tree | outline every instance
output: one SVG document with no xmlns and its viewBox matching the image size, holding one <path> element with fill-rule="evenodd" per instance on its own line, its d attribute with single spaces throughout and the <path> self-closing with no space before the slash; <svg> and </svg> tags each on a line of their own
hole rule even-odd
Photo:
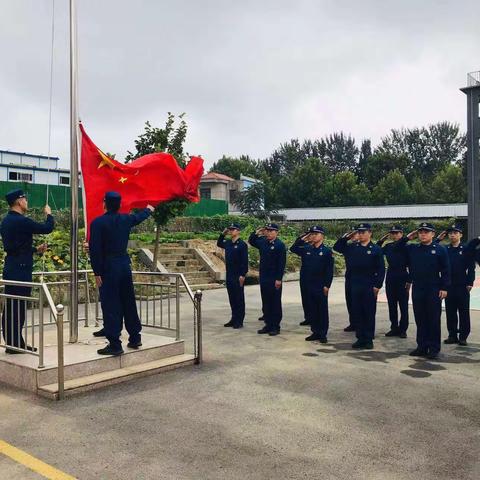
<svg viewBox="0 0 480 480">
<path fill-rule="evenodd" d="M 368 205 L 370 202 L 370 192 L 367 186 L 362 183 L 357 183 L 357 176 L 352 172 L 346 171 L 338 173 L 333 177 L 332 182 L 333 200 L 332 204 L 336 206 L 347 206 Z"/>
<path fill-rule="evenodd" d="M 366 139 L 362 141 L 359 156 L 356 173 L 358 178 L 360 182 L 366 182 L 365 177 L 365 170 L 370 160 L 372 154 L 371 139 Z"/>
<path fill-rule="evenodd" d="M 316 158 L 310 158 L 304 165 L 297 167 L 290 176 L 284 177 L 279 181 L 277 189 L 281 204 L 285 208 L 297 208 L 315 206 L 330 206 L 332 199 L 332 176 L 326 166 L 322 164 L 320 159 Z"/>
<path fill-rule="evenodd" d="M 145 125 L 145 132 L 139 136 L 135 143 L 136 153 L 129 152 L 125 160 L 125 164 L 144 155 L 157 152 L 167 152 L 173 155 L 180 166 L 184 169 L 186 156 L 183 147 L 186 138 L 187 130 L 187 125 L 184 119 L 184 113 L 178 116 L 180 122 L 175 129 L 175 117 L 172 113 L 168 112 L 165 127 L 161 128 L 152 127 L 148 120 Z M 156 235 L 153 259 L 153 271 L 157 266 L 161 227 L 165 225 L 169 219 L 182 214 L 189 202 L 180 198 L 165 202 L 160 203 L 155 209 L 152 215 L 156 225 Z"/>
<path fill-rule="evenodd" d="M 329 169 L 334 174 L 348 170 L 355 172 L 356 170 L 359 151 L 355 144 L 355 139 L 349 135 L 347 136 L 342 132 L 327 136 L 322 142 L 322 146 L 324 150 L 322 159 Z"/>
<path fill-rule="evenodd" d="M 268 219 L 272 213 L 276 213 L 276 209 L 266 209 L 264 201 L 265 197 L 265 188 L 263 182 L 256 182 L 246 189 L 239 193 L 235 201 L 235 203 L 243 214 L 257 217 L 263 219 Z"/>
<path fill-rule="evenodd" d="M 404 155 L 396 155 L 386 152 L 377 152 L 369 157 L 368 161 L 364 167 L 364 180 L 367 186 L 372 189 L 376 187 L 378 183 L 390 173 L 396 170 L 401 174 L 405 175 L 408 168 L 408 158 Z"/>
<path fill-rule="evenodd" d="M 252 160 L 248 155 L 243 155 L 237 158 L 224 156 L 211 166 L 210 172 L 217 172 L 238 180 L 241 175 L 250 176 L 257 179 L 259 175 L 259 170 L 256 161 Z"/>
<path fill-rule="evenodd" d="M 412 202 L 412 192 L 404 175 L 397 169 L 388 173 L 385 177 L 381 179 L 372 191 L 372 203 L 380 205 L 393 205 L 408 204 Z"/>
<path fill-rule="evenodd" d="M 448 165 L 435 176 L 431 185 L 431 190 L 432 198 L 434 203 L 462 203 L 467 201 L 467 190 L 465 181 L 463 177 L 461 166 Z"/>
</svg>

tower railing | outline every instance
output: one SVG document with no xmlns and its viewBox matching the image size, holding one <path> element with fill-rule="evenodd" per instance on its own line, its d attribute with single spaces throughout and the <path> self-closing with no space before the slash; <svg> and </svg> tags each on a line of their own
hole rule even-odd
<svg viewBox="0 0 480 480">
<path fill-rule="evenodd" d="M 467 86 L 470 87 L 480 86 L 480 71 L 475 71 L 477 72 L 471 72 L 467 74 Z"/>
</svg>

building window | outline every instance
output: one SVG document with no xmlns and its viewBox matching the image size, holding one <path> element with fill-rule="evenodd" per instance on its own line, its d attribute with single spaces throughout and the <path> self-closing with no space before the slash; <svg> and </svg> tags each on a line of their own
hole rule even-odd
<svg viewBox="0 0 480 480">
<path fill-rule="evenodd" d="M 62 176 L 62 174 L 59 178 L 59 184 L 62 185 L 70 185 L 70 180 L 69 176 Z"/>
<path fill-rule="evenodd" d="M 29 173 L 25 173 L 15 172 L 11 171 L 10 173 L 9 171 L 9 181 L 13 181 L 26 182 L 31 183 L 33 180 L 33 174 Z"/>
<path fill-rule="evenodd" d="M 211 189 L 209 188 L 200 188 L 200 195 L 201 199 L 211 199 Z"/>
</svg>

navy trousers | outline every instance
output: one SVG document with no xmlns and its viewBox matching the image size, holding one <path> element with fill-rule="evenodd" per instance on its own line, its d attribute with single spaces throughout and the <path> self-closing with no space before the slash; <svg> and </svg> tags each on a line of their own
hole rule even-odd
<svg viewBox="0 0 480 480">
<path fill-rule="evenodd" d="M 308 293 L 309 307 L 309 312 L 307 317 L 310 322 L 312 333 L 317 334 L 322 337 L 327 337 L 329 325 L 328 296 L 324 295 L 323 289 L 310 288 Z"/>
<path fill-rule="evenodd" d="M 308 283 L 306 280 L 304 274 L 303 276 L 301 271 L 300 274 L 300 289 L 302 305 L 303 310 L 304 314 L 304 319 L 308 321 L 308 312 L 309 308 L 308 303 L 309 302 Z"/>
<path fill-rule="evenodd" d="M 463 340 L 467 339 L 470 333 L 470 292 L 468 292 L 465 285 L 456 285 L 448 288 L 448 294 L 445 300 L 447 327 L 449 333 L 449 337 L 454 338 L 459 338 Z"/>
<path fill-rule="evenodd" d="M 245 314 L 245 306 L 244 287 L 239 285 L 239 281 L 237 276 L 233 278 L 227 278 L 226 283 L 227 291 L 232 314 L 231 320 L 234 325 L 243 325 Z"/>
<path fill-rule="evenodd" d="M 121 342 L 120 337 L 123 325 L 123 319 L 131 342 L 136 342 L 140 340 L 141 325 L 137 310 L 134 291 L 130 262 L 128 257 L 114 257 L 110 259 L 107 259 L 106 272 L 102 277 L 102 287 L 100 287 L 100 296 L 104 318 L 104 322 L 105 336 L 109 341 L 113 348 L 121 348 Z"/>
<path fill-rule="evenodd" d="M 375 320 L 377 299 L 373 291 L 373 286 L 367 283 L 363 285 L 359 282 L 356 284 L 352 285 L 351 292 L 352 310 L 352 314 L 356 331 L 356 335 L 357 339 L 363 342 L 367 342 L 372 341 L 375 335 Z"/>
<path fill-rule="evenodd" d="M 349 318 L 349 325 L 355 328 L 356 327 L 355 323 L 355 319 L 353 314 L 352 301 L 351 286 L 351 282 L 346 276 L 345 279 L 345 297 L 348 314 Z"/>
<path fill-rule="evenodd" d="M 412 298 L 415 320 L 417 327 L 417 344 L 419 349 L 423 351 L 435 354 L 439 352 L 441 348 L 441 300 L 439 297 L 439 290 L 438 286 L 415 286 L 414 283 L 412 293 Z"/>
<path fill-rule="evenodd" d="M 278 288 L 280 289 L 275 288 L 275 279 L 260 279 L 260 288 L 263 306 L 265 325 L 269 330 L 279 330 L 282 317 L 282 305 L 281 303 L 282 287 Z"/>
<path fill-rule="evenodd" d="M 6 299 L 4 309 L 2 315 L 2 327 L 3 337 L 7 345 L 21 348 L 25 348 L 25 342 L 22 333 L 26 318 L 27 308 L 27 302 L 22 300 Z M 3 279 L 30 282 L 32 281 L 32 270 L 33 268 L 31 258 L 13 257 L 6 256 L 3 272 Z M 28 297 L 31 295 L 31 288 L 18 286 L 5 286 L 5 293 L 11 295 L 16 295 Z"/>
<path fill-rule="evenodd" d="M 391 331 L 406 332 L 409 324 L 408 311 L 408 301 L 409 295 L 407 289 L 405 288 L 406 280 L 403 278 L 391 278 L 387 273 L 386 284 L 386 293 L 388 302 L 389 314 L 391 325 Z M 398 310 L 400 310 L 400 322 L 398 316 Z"/>
</svg>

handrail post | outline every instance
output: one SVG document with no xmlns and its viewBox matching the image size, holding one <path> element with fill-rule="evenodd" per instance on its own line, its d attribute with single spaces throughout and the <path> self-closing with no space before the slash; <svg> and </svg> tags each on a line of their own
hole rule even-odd
<svg viewBox="0 0 480 480">
<path fill-rule="evenodd" d="M 39 290 L 39 363 L 38 368 L 44 368 L 44 307 L 43 302 L 44 298 L 42 286 Z"/>
<path fill-rule="evenodd" d="M 88 327 L 89 325 L 89 310 L 90 302 L 89 283 L 88 274 L 86 270 L 85 272 L 85 318 L 84 327 Z"/>
<path fill-rule="evenodd" d="M 175 282 L 176 294 L 176 340 L 178 341 L 180 338 L 180 301 L 179 276 L 176 276 L 175 278 L 176 284 Z"/>
<path fill-rule="evenodd" d="M 201 313 L 202 293 L 201 289 L 195 292 L 195 307 L 197 311 L 197 356 L 195 359 L 195 364 L 201 364 L 203 360 L 202 341 L 202 317 Z"/>
<path fill-rule="evenodd" d="M 63 328 L 64 306 L 60 304 L 56 306 L 57 312 L 57 360 L 58 388 L 58 400 L 62 400 L 64 397 L 64 359 L 63 332 Z"/>
</svg>

